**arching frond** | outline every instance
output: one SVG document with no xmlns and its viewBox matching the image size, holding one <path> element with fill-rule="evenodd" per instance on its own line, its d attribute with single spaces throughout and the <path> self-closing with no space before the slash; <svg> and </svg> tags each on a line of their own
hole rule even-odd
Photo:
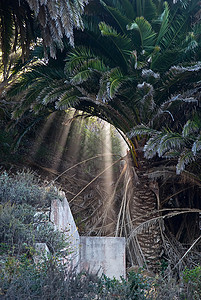
<svg viewBox="0 0 201 300">
<path fill-rule="evenodd" d="M 192 149 L 193 154 L 196 155 L 201 151 L 201 135 L 199 135 L 193 144 Z"/>
<path fill-rule="evenodd" d="M 80 65 L 81 66 L 87 61 L 95 58 L 95 56 L 89 48 L 83 47 L 77 47 L 70 52 L 69 52 L 66 59 L 65 70 L 66 74 L 71 74 L 75 69 L 79 69 Z"/>
<path fill-rule="evenodd" d="M 142 49 L 147 51 L 151 51 L 154 49 L 156 37 L 156 34 L 153 29 L 150 23 L 143 17 L 137 17 L 134 22 L 127 26 L 127 29 L 130 30 L 136 30 L 139 32 L 141 40 L 141 45 Z"/>
<path fill-rule="evenodd" d="M 84 68 L 82 68 L 71 77 L 71 81 L 70 82 L 74 85 L 78 85 L 91 78 L 91 76 L 93 72 L 92 70 L 87 68 L 87 69 L 83 67 Z"/>
<path fill-rule="evenodd" d="M 164 2 L 164 10 L 163 12 L 158 19 L 157 22 L 158 23 L 160 24 L 160 30 L 157 36 L 156 43 L 156 45 L 159 45 L 161 41 L 165 35 L 168 30 L 169 26 L 169 13 L 170 15 L 169 7 L 167 2 Z"/>
<path fill-rule="evenodd" d="M 130 54 L 133 49 L 133 44 L 131 39 L 126 35 L 122 35 L 119 33 L 112 27 L 108 25 L 104 22 L 100 22 L 99 25 L 100 30 L 102 35 L 110 39 L 110 40 L 114 45 L 117 50 L 122 57 L 123 61 L 125 65 L 128 65 L 128 58 L 130 55 Z"/>
<path fill-rule="evenodd" d="M 120 69 L 118 68 L 114 68 L 108 73 L 109 77 L 109 84 L 110 82 L 108 89 L 109 87 L 109 96 L 111 100 L 114 96 L 115 96 L 124 80 L 124 77 Z"/>
<path fill-rule="evenodd" d="M 111 14 L 112 18 L 116 21 L 116 23 L 119 27 L 119 28 L 123 34 L 126 34 L 126 27 L 127 25 L 130 21 L 129 17 L 127 15 L 123 14 L 123 11 L 118 9 L 118 8 L 107 5 L 106 4 L 105 2 L 101 1 L 100 1 L 101 3 L 107 11 Z M 133 8 L 131 4 L 128 0 L 126 0 L 131 7 Z"/>
<path fill-rule="evenodd" d="M 159 132 L 159 133 L 150 138 L 146 143 L 143 150 L 144 150 L 144 154 L 145 158 L 150 159 L 154 157 L 159 151 L 160 144 L 161 140 L 165 134 L 164 132 Z"/>
<path fill-rule="evenodd" d="M 140 115 L 141 119 L 145 122 L 150 116 L 154 110 L 156 105 L 154 99 L 154 89 L 152 85 L 148 83 L 144 82 L 142 84 L 138 84 L 137 89 L 138 92 L 140 96 L 139 107 Z"/>
<path fill-rule="evenodd" d="M 69 88 L 64 82 L 64 81 L 60 80 L 62 81 L 55 81 L 52 83 L 40 93 L 36 100 L 38 101 L 36 102 L 41 102 L 42 104 L 47 106 L 50 103 L 57 101 L 63 93 L 67 91 Z"/>
<path fill-rule="evenodd" d="M 170 132 L 168 132 L 162 137 L 158 148 L 158 153 L 159 157 L 161 157 L 168 151 L 176 149 L 176 150 L 180 150 L 185 144 L 184 138 L 178 133 Z"/>
<path fill-rule="evenodd" d="M 146 125 L 140 124 L 142 125 L 138 125 L 133 128 L 128 134 L 127 132 L 128 137 L 131 138 L 136 136 L 140 136 L 145 135 L 152 136 L 162 133 L 158 131 L 148 127 Z"/>
<path fill-rule="evenodd" d="M 188 120 L 186 124 L 184 126 L 182 131 L 182 135 L 183 137 L 187 137 L 191 135 L 191 134 L 195 134 L 199 132 L 200 129 L 197 123 L 198 122 L 196 122 L 192 120 Z"/>
<path fill-rule="evenodd" d="M 183 171 L 184 171 L 185 167 L 189 164 L 195 161 L 195 157 L 191 150 L 189 151 L 190 150 L 185 150 L 180 154 L 177 165 L 176 166 L 176 173 L 179 174 Z"/>
<path fill-rule="evenodd" d="M 125 80 L 125 78 L 120 69 L 119 68 L 115 68 L 113 69 L 109 70 L 111 71 L 104 72 L 100 79 L 99 86 L 99 90 L 96 98 L 104 102 L 107 102 L 114 98 L 117 92 L 118 92 Z"/>
<path fill-rule="evenodd" d="M 78 95 L 72 93 L 68 93 L 67 91 L 65 92 L 61 95 L 59 99 L 55 104 L 55 108 L 58 110 L 65 110 L 71 107 L 75 107 L 75 104 L 76 106 L 79 102 L 79 98 Z"/>
</svg>

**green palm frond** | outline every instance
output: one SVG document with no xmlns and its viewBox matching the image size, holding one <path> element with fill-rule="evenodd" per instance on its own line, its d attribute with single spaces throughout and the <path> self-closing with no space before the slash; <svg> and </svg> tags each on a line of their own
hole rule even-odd
<svg viewBox="0 0 201 300">
<path fill-rule="evenodd" d="M 160 47 L 166 51 L 176 45 L 176 44 L 181 37 L 182 28 L 184 27 L 187 19 L 184 16 L 175 14 L 175 17 L 172 17 L 168 25 L 168 30 L 166 30 L 166 32 L 160 40 Z"/>
<path fill-rule="evenodd" d="M 94 53 L 90 49 L 86 47 L 80 46 L 81 47 L 77 47 L 70 52 L 68 54 L 66 60 L 65 69 L 65 73 L 67 74 L 71 74 L 75 69 L 79 69 L 86 61 L 93 59 L 96 57 Z"/>
<path fill-rule="evenodd" d="M 122 73 L 120 69 L 121 68 L 115 68 L 103 73 L 102 77 L 100 79 L 99 86 L 99 90 L 97 95 L 97 99 L 104 101 L 102 102 L 107 102 L 115 97 L 116 93 L 117 93 L 124 82 L 125 81 L 125 77 Z"/>
<path fill-rule="evenodd" d="M 41 85 L 37 83 L 35 86 L 33 84 L 32 88 L 28 89 L 27 93 L 20 99 L 20 103 L 18 104 L 17 104 L 12 113 L 12 117 L 13 119 L 17 119 L 21 117 L 26 111 L 30 109 L 30 107 L 34 105 L 35 101 L 39 94 L 43 85 L 43 82 Z"/>
<path fill-rule="evenodd" d="M 126 17 L 128 16 L 122 13 L 124 12 L 118 9 L 118 8 L 107 5 L 106 4 L 105 2 L 101 1 L 100 1 L 101 3 L 104 7 L 110 14 L 111 16 L 115 21 L 122 33 L 126 34 L 126 27 L 127 25 L 130 21 L 129 17 Z M 131 4 L 128 0 L 124 0 L 127 1 L 129 5 L 133 6 Z"/>
<path fill-rule="evenodd" d="M 156 34 L 153 29 L 150 23 L 143 17 L 137 17 L 134 22 L 127 26 L 127 29 L 130 30 L 136 30 L 139 32 L 141 40 L 141 45 L 142 49 L 147 51 L 151 51 L 154 49 L 156 38 Z"/>
<path fill-rule="evenodd" d="M 173 158 L 174 159 L 178 159 L 179 156 L 181 152 L 177 151 L 169 150 L 171 151 L 167 151 L 163 156 L 164 158 L 169 159 Z"/>
<path fill-rule="evenodd" d="M 156 45 L 159 45 L 162 39 L 167 32 L 169 27 L 169 16 L 170 12 L 169 7 L 167 2 L 164 2 L 164 10 L 160 17 L 158 18 L 157 23 L 161 24 L 160 25 L 160 30 L 158 34 L 157 35 Z"/>
<path fill-rule="evenodd" d="M 199 135 L 193 144 L 192 149 L 193 154 L 196 155 L 201 151 L 201 135 Z"/>
<path fill-rule="evenodd" d="M 47 65 L 43 62 L 40 61 L 32 65 L 28 66 L 27 65 L 25 69 L 22 69 L 22 72 L 13 83 L 9 89 L 6 96 L 11 97 L 16 96 L 21 93 L 25 92 L 28 88 L 37 83 L 40 84 L 40 89 L 42 83 L 44 87 L 45 86 L 46 86 L 55 79 L 59 80 L 65 78 L 64 74 L 63 69 L 58 66 L 58 68 L 57 69 L 50 67 L 52 66 Z"/>
<path fill-rule="evenodd" d="M 108 25 L 104 22 L 100 22 L 99 24 L 99 28 L 101 32 L 102 36 L 108 36 L 117 37 L 118 33 L 117 34 L 117 30 L 115 30 L 112 26 Z"/>
<path fill-rule="evenodd" d="M 60 110 L 66 110 L 71 107 L 75 107 L 79 102 L 79 98 L 78 95 L 69 93 L 67 91 L 61 95 L 59 99 L 55 104 L 55 109 Z"/>
<path fill-rule="evenodd" d="M 158 153 L 159 157 L 162 157 L 166 152 L 171 150 L 173 149 L 180 150 L 185 145 L 185 141 L 183 137 L 179 134 L 179 133 L 169 132 L 162 137 L 158 148 Z"/>
<path fill-rule="evenodd" d="M 40 93 L 36 100 L 38 101 L 36 102 L 41 102 L 42 104 L 47 106 L 50 103 L 57 101 L 62 94 L 68 90 L 68 86 L 65 84 L 63 80 L 59 81 L 55 81 L 53 82 Z"/>
<path fill-rule="evenodd" d="M 160 143 L 162 138 L 163 138 L 165 134 L 164 132 L 160 132 L 154 135 L 150 138 L 149 139 L 146 143 L 143 150 L 145 158 L 150 159 L 157 155 L 157 154 L 159 151 Z"/>
<path fill-rule="evenodd" d="M 154 99 L 154 89 L 152 85 L 148 83 L 144 82 L 142 84 L 138 84 L 137 89 L 138 93 L 140 97 L 139 106 L 139 108 L 141 119 L 145 120 L 146 119 L 152 114 L 156 106 Z"/>
<path fill-rule="evenodd" d="M 137 125 L 128 133 L 127 134 L 129 138 L 135 137 L 138 136 L 154 136 L 161 133 L 161 132 L 158 131 L 146 126 L 147 125 L 140 124 L 142 125 Z"/>
<path fill-rule="evenodd" d="M 176 173 L 179 174 L 183 171 L 184 171 L 185 167 L 191 163 L 195 161 L 195 157 L 191 150 L 185 150 L 180 154 L 177 165 L 176 166 Z"/>
<path fill-rule="evenodd" d="M 119 11 L 130 20 L 133 19 L 136 14 L 135 6 L 134 5 L 133 1 L 127 0 L 122 1 L 120 0 L 103 0 L 105 1 L 100 0 L 101 4 L 107 9 L 109 8 L 107 7 L 112 7 L 117 9 Z M 126 26 L 128 24 L 127 22 Z"/>
<path fill-rule="evenodd" d="M 109 75 L 109 84 L 110 82 L 108 89 L 109 87 L 109 96 L 111 100 L 114 96 L 115 96 L 122 84 L 124 80 L 124 77 L 120 69 L 118 68 L 114 68 L 108 73 Z"/>
<path fill-rule="evenodd" d="M 186 124 L 184 126 L 182 131 L 182 135 L 183 137 L 187 137 L 195 134 L 199 132 L 200 130 L 198 123 L 192 120 L 188 120 Z"/>
<path fill-rule="evenodd" d="M 91 76 L 93 72 L 91 69 L 81 68 L 78 72 L 74 72 L 76 73 L 71 77 L 70 83 L 74 85 L 78 85 L 86 81 L 91 78 Z"/>
<path fill-rule="evenodd" d="M 73 70 L 71 76 L 70 75 L 70 80 L 71 84 L 75 85 L 79 84 L 78 85 L 86 81 L 91 78 L 93 73 L 100 73 L 100 75 L 104 72 L 106 71 L 106 67 L 104 65 L 102 61 L 97 58 L 93 58 L 95 59 L 90 59 L 86 61 L 85 61 L 77 68 Z"/>
<path fill-rule="evenodd" d="M 189 97 L 189 95 L 181 95 L 181 84 L 184 88 L 185 86 L 187 87 L 186 83 L 190 84 L 191 82 L 195 82 L 195 80 L 199 81 L 200 80 L 201 72 L 201 63 L 197 62 L 196 64 L 192 64 L 191 66 L 185 67 L 178 65 L 177 66 L 173 66 L 164 74 L 162 83 L 160 89 L 160 98 L 164 103 L 164 105 L 168 104 L 167 102 L 182 101 L 191 102 L 196 102 L 197 100 L 193 97 Z M 172 94 L 176 92 L 177 91 L 180 93 L 175 96 L 171 97 L 171 99 L 166 102 L 164 102 L 164 98 L 167 92 Z"/>
<path fill-rule="evenodd" d="M 170 12 L 168 17 L 168 11 L 166 7 L 166 22 L 164 18 L 164 22 L 163 33 L 160 37 L 160 41 L 159 45 L 161 50 L 154 57 L 151 65 L 153 69 L 161 65 L 161 70 L 167 70 L 171 65 L 176 64 L 183 61 L 183 55 L 185 50 L 185 46 L 181 46 L 185 40 L 188 29 L 193 30 L 190 28 L 191 20 L 191 13 L 189 8 L 191 0 L 185 9 L 183 6 L 182 13 L 177 13 L 179 6 L 175 6 L 175 11 Z"/>
<path fill-rule="evenodd" d="M 122 35 L 119 33 L 112 27 L 108 25 L 104 22 L 100 22 L 99 25 L 99 26 L 102 36 L 109 38 L 110 40 L 114 45 L 117 50 L 121 56 L 126 66 L 128 65 L 128 59 L 132 50 L 133 50 L 133 44 L 131 39 L 126 35 Z"/>
<path fill-rule="evenodd" d="M 142 12 L 139 16 L 138 14 L 139 17 L 144 16 L 146 20 L 150 22 L 156 18 L 157 14 L 157 10 L 159 9 L 158 4 L 157 2 L 155 5 L 154 1 L 150 0 L 144 0 L 146 1 L 141 1 L 142 5 Z M 136 1 L 137 4 L 140 1 Z"/>
</svg>

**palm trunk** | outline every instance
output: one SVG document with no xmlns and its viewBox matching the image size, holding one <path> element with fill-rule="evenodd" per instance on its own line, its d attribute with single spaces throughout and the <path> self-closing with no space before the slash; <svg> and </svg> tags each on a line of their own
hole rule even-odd
<svg viewBox="0 0 201 300">
<path fill-rule="evenodd" d="M 128 254 L 131 265 L 137 264 L 141 267 L 145 267 L 151 270 L 156 271 L 160 264 L 160 258 L 162 251 L 162 233 L 160 221 L 155 217 L 159 216 L 158 209 L 157 198 L 151 187 L 149 179 L 145 175 L 145 170 L 144 168 L 135 172 L 134 168 L 130 167 L 127 172 L 130 174 L 126 176 L 132 178 L 132 183 L 134 183 L 131 189 L 130 194 L 127 200 L 126 209 L 126 217 L 124 229 L 125 229 L 125 235 L 128 241 Z M 128 163 L 128 167 L 132 164 Z M 155 219 L 151 221 L 151 219 Z"/>
</svg>

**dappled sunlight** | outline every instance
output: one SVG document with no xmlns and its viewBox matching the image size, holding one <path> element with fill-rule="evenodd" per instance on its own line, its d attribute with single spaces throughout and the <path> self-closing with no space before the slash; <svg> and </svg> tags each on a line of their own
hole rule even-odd
<svg viewBox="0 0 201 300">
<path fill-rule="evenodd" d="M 112 165 L 112 145 L 111 138 L 110 125 L 109 123 L 105 123 L 103 129 L 103 150 L 104 158 L 103 156 L 104 162 L 104 167 L 106 170 L 104 174 L 105 189 L 108 196 L 111 196 L 112 192 L 113 178 L 113 169 L 108 167 Z"/>
<path fill-rule="evenodd" d="M 56 112 L 52 113 L 51 113 L 49 117 L 47 119 L 47 121 L 46 121 L 38 134 L 33 146 L 32 151 L 32 156 L 35 157 L 41 145 L 46 137 L 51 126 L 54 121 L 56 116 Z"/>
<path fill-rule="evenodd" d="M 129 165 L 131 162 L 128 158 L 129 149 L 122 133 L 117 131 L 112 125 L 95 117 L 88 117 L 82 112 L 71 109 L 64 114 L 55 118 L 55 114 L 50 115 L 43 128 L 34 146 L 33 153 L 37 154 L 41 145 L 46 149 L 45 155 L 48 160 L 44 160 L 43 169 L 48 168 L 52 173 L 54 177 L 53 181 L 61 184 L 66 193 L 73 212 L 78 219 L 78 228 L 84 229 L 85 234 L 93 235 L 124 236 L 125 217 L 131 185 L 132 169 Z M 124 186 L 125 195 L 122 195 L 122 186 Z"/>
<path fill-rule="evenodd" d="M 53 169 L 58 170 L 59 167 L 61 162 L 61 159 L 65 150 L 65 148 L 69 133 L 71 127 L 71 123 L 69 120 L 73 117 L 74 111 L 75 110 L 70 110 L 69 112 L 65 114 L 64 119 L 60 128 L 60 130 L 58 133 L 57 138 L 55 142 L 55 151 L 54 160 L 52 166 Z"/>
<path fill-rule="evenodd" d="M 71 165 L 75 164 L 79 159 L 80 146 L 81 136 L 83 128 L 84 120 L 77 111 L 74 110 L 74 113 L 72 110 L 73 115 L 71 115 L 70 119 L 72 119 L 68 132 L 69 132 L 69 135 L 68 140 L 66 137 L 65 150 L 64 148 L 62 159 L 60 163 L 60 167 L 62 168 L 62 164 L 63 160 L 67 160 L 69 161 Z M 68 127 L 69 125 L 67 122 L 64 126 Z M 79 114 L 79 118 L 78 116 Z"/>
</svg>

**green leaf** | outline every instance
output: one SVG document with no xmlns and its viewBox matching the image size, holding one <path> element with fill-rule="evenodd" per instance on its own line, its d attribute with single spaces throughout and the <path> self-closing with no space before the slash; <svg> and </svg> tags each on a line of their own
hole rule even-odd
<svg viewBox="0 0 201 300">
<path fill-rule="evenodd" d="M 160 30 L 157 37 L 156 44 L 157 45 L 161 44 L 160 43 L 160 42 L 165 35 L 168 30 L 169 26 L 169 12 L 170 14 L 168 3 L 166 2 L 164 2 L 164 10 L 159 19 L 157 20 L 161 23 L 160 28 Z"/>
<path fill-rule="evenodd" d="M 192 151 L 194 155 L 197 155 L 198 153 L 201 149 L 201 136 L 198 136 L 198 137 L 195 142 L 194 142 L 192 147 Z"/>
<path fill-rule="evenodd" d="M 127 27 L 128 30 L 136 30 L 139 32 L 141 39 L 141 45 L 142 49 L 149 51 L 154 49 L 154 47 L 156 39 L 156 34 L 153 29 L 150 23 L 143 17 L 137 17 L 135 21 L 129 25 Z"/>
<path fill-rule="evenodd" d="M 164 132 L 160 132 L 158 133 L 149 139 L 145 145 L 143 151 L 144 149 L 144 154 L 145 158 L 150 159 L 154 157 L 158 152 L 159 151 L 159 147 L 161 140 L 165 134 Z"/>
<path fill-rule="evenodd" d="M 179 150 L 185 145 L 185 141 L 184 139 L 179 133 L 169 132 L 170 133 L 166 133 L 162 138 L 160 142 L 159 147 L 157 152 L 158 152 L 159 157 L 161 157 L 163 156 L 165 152 L 172 150 L 172 149 Z"/>
<path fill-rule="evenodd" d="M 176 166 L 176 173 L 179 174 L 184 170 L 187 165 L 195 161 L 195 157 L 191 150 L 189 151 L 190 150 L 185 150 L 180 154 L 177 165 Z"/>
<path fill-rule="evenodd" d="M 197 123 L 197 122 L 190 120 L 188 120 L 186 124 L 185 124 L 183 128 L 182 135 L 183 137 L 187 137 L 190 136 L 190 138 L 192 134 L 198 133 L 200 129 Z"/>
</svg>

